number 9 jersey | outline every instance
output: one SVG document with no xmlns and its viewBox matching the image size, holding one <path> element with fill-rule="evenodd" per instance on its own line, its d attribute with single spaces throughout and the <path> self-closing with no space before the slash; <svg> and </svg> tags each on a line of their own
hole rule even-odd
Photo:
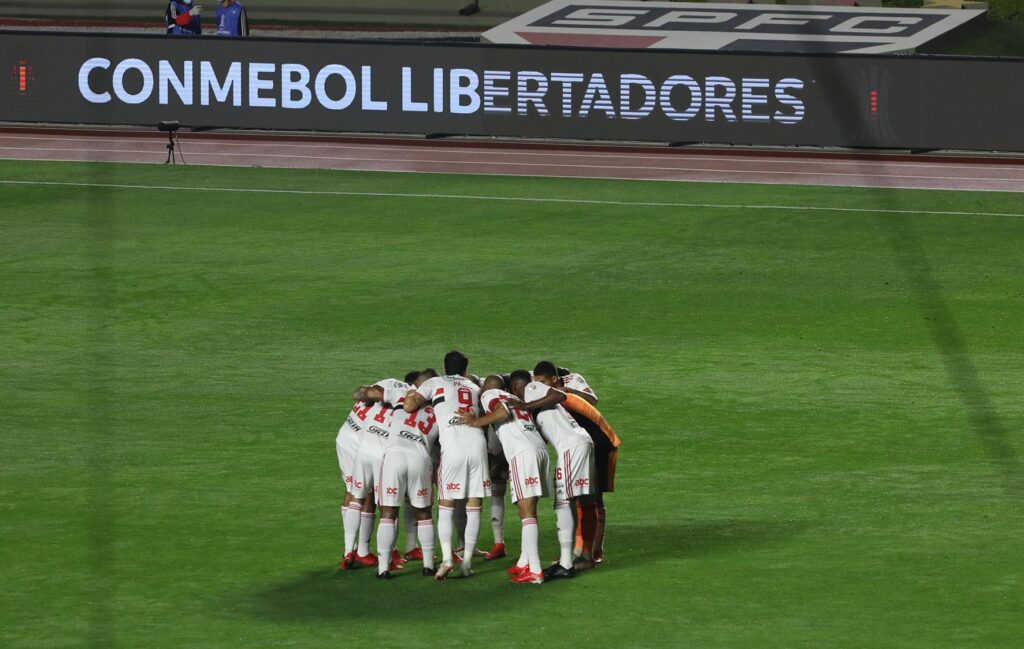
<svg viewBox="0 0 1024 649">
<path fill-rule="evenodd" d="M 454 443 L 459 444 L 464 441 L 477 440 L 485 444 L 485 436 L 482 429 L 468 426 L 458 423 L 454 419 L 457 414 L 467 412 L 476 417 L 480 415 L 479 400 L 480 388 L 469 379 L 456 375 L 448 375 L 429 379 L 416 390 L 433 408 L 440 433 L 440 441 L 442 448 L 449 447 Z"/>
<path fill-rule="evenodd" d="M 479 387 L 467 378 L 455 375 L 430 378 L 416 390 L 433 408 L 438 426 L 441 451 L 441 459 L 438 469 L 439 500 L 460 500 L 468 498 L 481 498 L 489 494 L 490 482 L 489 478 L 486 437 L 482 429 L 457 423 L 455 418 L 458 413 L 468 413 L 475 417 L 479 416 Z"/>
</svg>

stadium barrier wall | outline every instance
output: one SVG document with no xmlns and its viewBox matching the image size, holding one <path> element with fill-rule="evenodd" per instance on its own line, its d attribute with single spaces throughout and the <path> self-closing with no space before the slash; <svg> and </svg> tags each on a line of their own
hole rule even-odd
<svg viewBox="0 0 1024 649">
<path fill-rule="evenodd" d="M 7 77 L 0 100 L 0 121 L 110 125 L 153 125 L 162 120 L 179 120 L 184 126 L 315 131 L 562 138 L 664 142 L 1014 151 L 1024 153 L 1024 86 L 1011 80 L 1024 78 L 1024 60 L 991 60 L 933 57 L 751 54 L 278 39 L 196 39 L 153 36 L 5 32 L 0 38 L 0 57 Z"/>
</svg>

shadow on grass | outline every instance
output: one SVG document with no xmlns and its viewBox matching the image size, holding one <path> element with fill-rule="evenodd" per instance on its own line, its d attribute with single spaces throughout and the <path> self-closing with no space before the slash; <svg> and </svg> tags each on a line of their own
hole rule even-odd
<svg viewBox="0 0 1024 649">
<path fill-rule="evenodd" d="M 373 568 L 341 573 L 332 568 L 306 572 L 246 597 L 228 606 L 228 613 L 281 621 L 346 620 L 372 620 L 395 619 L 396 613 L 409 622 L 436 619 L 438 610 L 458 610 L 460 615 L 489 614 L 501 609 L 507 597 L 512 605 L 522 599 L 524 587 L 509 584 L 503 570 L 514 561 L 512 557 L 499 561 L 474 563 L 477 573 L 471 580 L 452 579 L 442 585 L 422 576 L 417 566 L 406 570 L 390 581 L 377 581 Z M 590 579 L 606 572 L 649 569 L 651 561 L 674 560 L 741 551 L 785 542 L 812 526 L 806 522 L 726 520 L 722 521 L 689 521 L 618 525 L 609 530 L 608 555 L 604 566 L 590 573 L 581 574 L 579 578 Z M 545 538 L 542 555 L 552 549 Z"/>
<path fill-rule="evenodd" d="M 608 568 L 634 568 L 653 560 L 697 558 L 708 555 L 731 553 L 785 542 L 812 527 L 812 523 L 800 521 L 720 520 L 716 521 L 686 521 L 645 525 L 631 524 L 616 526 L 609 529 L 606 551 L 607 559 L 601 570 Z"/>
<path fill-rule="evenodd" d="M 509 564 L 502 562 L 500 566 L 488 564 L 471 579 L 453 578 L 444 583 L 437 583 L 431 578 L 422 576 L 418 567 L 407 569 L 388 582 L 375 579 L 375 569 L 363 569 L 342 573 L 333 568 L 306 572 L 243 599 L 230 608 L 234 613 L 248 615 L 263 619 L 287 621 L 327 619 L 340 620 L 394 620 L 397 616 L 409 622 L 436 619 L 439 610 L 459 611 L 461 615 L 500 610 L 502 596 L 508 592 L 504 570 Z"/>
<path fill-rule="evenodd" d="M 979 375 L 978 369 L 968 348 L 967 341 L 949 308 L 943 288 L 935 277 L 926 252 L 907 218 L 886 219 L 896 256 L 913 289 L 930 331 L 933 340 L 939 351 L 949 379 L 965 410 L 974 433 L 979 437 L 990 462 L 1003 478 L 1003 488 L 1008 496 L 1018 499 L 1024 496 L 1024 468 L 1010 440 L 1009 432 Z"/>
</svg>

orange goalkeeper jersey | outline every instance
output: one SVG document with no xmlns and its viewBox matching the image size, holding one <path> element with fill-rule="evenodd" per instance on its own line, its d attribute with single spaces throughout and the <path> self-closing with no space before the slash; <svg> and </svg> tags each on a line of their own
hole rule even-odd
<svg viewBox="0 0 1024 649">
<path fill-rule="evenodd" d="M 615 449 L 619 448 L 621 441 L 617 434 L 598 409 L 579 396 L 570 393 L 566 393 L 566 400 L 561 404 L 572 412 L 577 414 L 593 422 L 607 437 Z"/>
</svg>

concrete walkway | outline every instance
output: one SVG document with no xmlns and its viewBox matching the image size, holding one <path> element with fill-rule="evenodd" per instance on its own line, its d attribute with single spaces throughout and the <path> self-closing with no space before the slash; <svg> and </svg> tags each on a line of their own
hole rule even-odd
<svg viewBox="0 0 1024 649">
<path fill-rule="evenodd" d="M 299 0 L 295 2 L 273 2 L 269 0 L 243 0 L 251 22 L 255 27 L 262 23 L 308 23 L 345 26 L 370 25 L 418 26 L 477 29 L 491 27 L 542 4 L 546 0 L 479 0 L 480 12 L 469 16 L 459 16 L 459 11 L 473 0 Z M 135 0 L 107 0 L 100 2 L 77 0 L 12 0 L 0 3 L 0 18 L 43 18 L 53 20 L 93 20 L 109 22 L 124 21 L 162 21 L 165 5 L 162 1 L 142 2 Z M 217 0 L 194 0 L 212 14 L 218 4 Z"/>
</svg>

